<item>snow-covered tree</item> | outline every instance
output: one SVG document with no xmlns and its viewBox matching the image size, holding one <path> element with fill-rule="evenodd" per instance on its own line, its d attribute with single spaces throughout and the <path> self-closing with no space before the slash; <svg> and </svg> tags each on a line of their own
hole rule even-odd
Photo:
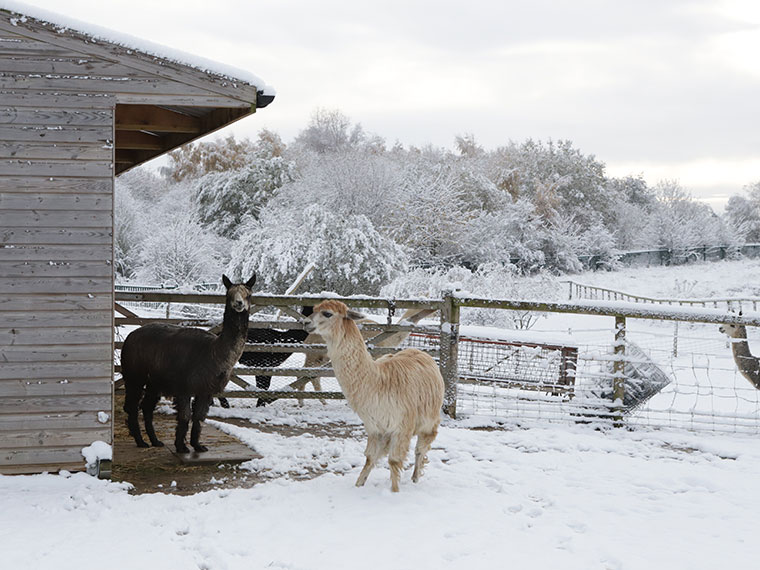
<svg viewBox="0 0 760 570">
<path fill-rule="evenodd" d="M 309 125 L 299 133 L 294 142 L 297 151 L 325 154 L 340 152 L 365 146 L 377 150 L 384 150 L 384 142 L 379 136 L 366 134 L 359 123 L 352 125 L 350 118 L 338 110 L 319 108 L 312 114 Z"/>
<path fill-rule="evenodd" d="M 755 243 L 760 242 L 760 181 L 745 187 L 745 195 L 734 195 L 730 197 L 725 209 L 725 217 L 729 223 L 739 235 L 742 235 L 745 241 Z"/>
<path fill-rule="evenodd" d="M 555 271 L 574 273 L 582 270 L 582 265 L 579 256 L 585 253 L 581 227 L 571 215 L 563 215 L 556 212 L 549 221 L 543 236 L 542 250 L 546 260 L 546 267 Z"/>
<path fill-rule="evenodd" d="M 136 277 L 143 282 L 168 286 L 178 286 L 218 280 L 223 269 L 225 244 L 202 227 L 196 215 L 190 210 L 176 210 L 154 225 L 146 236 L 140 255 L 140 266 Z"/>
<path fill-rule="evenodd" d="M 507 188 L 511 195 L 534 199 L 538 193 L 543 192 L 545 198 L 556 196 L 557 205 L 566 214 L 572 215 L 584 230 L 601 214 L 606 220 L 612 214 L 607 211 L 609 195 L 606 185 L 605 166 L 592 155 L 584 155 L 567 140 L 542 142 L 530 139 L 521 144 L 511 142 L 493 153 L 490 172 L 499 174 L 499 179 L 494 181 L 498 186 Z"/>
<path fill-rule="evenodd" d="M 257 217 L 263 207 L 283 185 L 293 180 L 293 164 L 279 156 L 267 157 L 251 157 L 245 166 L 237 170 L 221 172 L 211 172 L 200 178 L 195 185 L 195 198 L 201 223 L 220 235 L 227 237 L 233 237 L 246 216 Z"/>
<path fill-rule="evenodd" d="M 139 266 L 139 251 L 144 238 L 141 214 L 141 204 L 132 195 L 128 186 L 119 184 L 118 179 L 115 186 L 114 221 L 114 252 L 116 276 L 117 280 L 132 278 Z"/>
<path fill-rule="evenodd" d="M 250 155 L 255 153 L 255 146 L 247 139 L 238 140 L 231 134 L 227 138 L 184 145 L 168 154 L 169 166 L 162 168 L 162 172 L 170 181 L 179 182 L 185 180 L 193 180 L 210 172 L 220 172 L 244 168 Z"/>
<path fill-rule="evenodd" d="M 386 156 L 369 152 L 364 149 L 353 149 L 346 152 L 320 156 L 314 159 L 302 161 L 296 179 L 282 188 L 280 204 L 290 207 L 306 207 L 313 204 L 318 204 L 328 209 L 348 216 L 355 215 L 363 215 L 369 218 L 377 229 L 382 232 L 387 225 L 395 223 L 393 209 L 398 202 L 399 188 L 402 176 L 399 166 Z"/>
<path fill-rule="evenodd" d="M 459 266 L 447 268 L 417 268 L 404 273 L 382 288 L 381 295 L 385 297 L 397 298 L 410 297 L 416 298 L 420 297 L 439 298 L 442 292 L 448 290 L 457 291 L 458 294 L 476 297 L 503 299 L 529 299 L 558 300 L 563 298 L 564 292 L 557 287 L 557 282 L 544 274 L 539 274 L 529 278 L 518 278 L 519 273 L 513 265 L 496 263 L 486 263 L 474 270 Z M 468 325 L 496 326 L 506 328 L 529 328 L 541 314 L 515 311 L 463 308 L 460 317 L 460 323 Z"/>
<path fill-rule="evenodd" d="M 367 217 L 362 215 L 342 215 L 317 204 L 303 208 L 277 209 L 269 205 L 258 220 L 249 220 L 241 231 L 240 236 L 233 248 L 228 270 L 236 276 L 257 272 L 260 287 L 274 293 L 282 293 L 307 264 L 314 263 L 316 267 L 305 281 L 304 287 L 312 292 L 333 291 L 343 295 L 358 294 L 377 294 L 381 287 L 407 268 L 407 257 L 402 248 L 376 231 Z"/>
<path fill-rule="evenodd" d="M 544 232 L 543 221 L 529 200 L 519 200 L 513 203 L 506 204 L 501 210 L 494 212 L 484 212 L 468 221 L 464 227 L 461 241 L 463 260 L 473 266 L 496 263 L 512 264 L 523 273 L 533 273 L 544 267 L 546 260 L 542 245 Z"/>
<path fill-rule="evenodd" d="M 679 250 L 715 244 L 719 244 L 723 238 L 725 225 L 708 205 L 695 201 L 687 191 L 675 181 L 662 181 L 655 188 L 658 198 L 657 206 L 649 217 L 648 230 L 654 237 L 657 247 Z"/>
<path fill-rule="evenodd" d="M 620 267 L 620 252 L 616 246 L 616 241 L 614 235 L 600 220 L 591 226 L 588 230 L 583 233 L 582 240 L 584 253 L 591 256 L 595 259 L 595 266 L 591 268 L 616 269 Z"/>
</svg>

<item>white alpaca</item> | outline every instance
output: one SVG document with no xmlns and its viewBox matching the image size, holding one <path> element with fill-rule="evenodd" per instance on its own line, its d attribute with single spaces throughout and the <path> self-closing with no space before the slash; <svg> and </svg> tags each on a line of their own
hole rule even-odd
<svg viewBox="0 0 760 570">
<path fill-rule="evenodd" d="M 371 344 L 377 347 L 394 347 L 400 345 L 409 335 L 409 331 L 399 331 L 391 334 L 387 333 L 381 334 L 376 330 L 360 330 L 364 341 L 371 341 Z M 423 319 L 434 313 L 435 309 L 416 309 L 407 309 L 396 324 L 407 324 L 416 325 Z M 327 366 L 330 360 L 327 354 L 307 354 L 303 368 L 319 368 Z M 322 391 L 320 377 L 302 377 L 289 385 L 301 392 L 305 391 L 306 384 L 310 382 L 317 393 Z M 323 344 L 323 340 L 318 334 L 310 334 L 304 342 L 308 344 Z M 358 324 L 366 323 L 373 324 L 377 322 L 365 317 L 354 322 Z M 297 397 L 299 406 L 303 406 L 303 397 Z M 319 399 L 322 404 L 326 404 L 325 399 Z M 375 336 L 382 339 L 375 341 Z"/>
<path fill-rule="evenodd" d="M 363 486 L 376 462 L 388 454 L 391 473 L 391 490 L 398 493 L 400 476 L 412 437 L 416 434 L 415 463 L 412 481 L 417 482 L 422 474 L 427 454 L 437 434 L 444 394 L 444 383 L 437 364 L 430 356 L 416 349 L 406 349 L 392 355 L 385 355 L 374 361 L 366 348 L 363 337 L 354 321 L 362 319 L 363 315 L 351 310 L 341 301 L 327 300 L 316 306 L 312 315 L 305 322 L 306 331 L 318 333 L 325 340 L 337 379 L 349 405 L 363 421 L 368 437 L 365 453 L 366 461 L 357 481 L 356 486 Z"/>
</svg>

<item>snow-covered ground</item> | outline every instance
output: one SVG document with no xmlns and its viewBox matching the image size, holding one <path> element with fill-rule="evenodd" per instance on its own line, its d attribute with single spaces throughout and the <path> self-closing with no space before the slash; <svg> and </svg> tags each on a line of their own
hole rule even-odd
<svg viewBox="0 0 760 570">
<path fill-rule="evenodd" d="M 163 494 L 129 495 L 128 485 L 97 480 L 85 475 L 0 476 L 0 534 L 3 568 L 63 569 L 103 563 L 115 568 L 158 567 L 165 569 L 252 569 L 431 568 L 700 569 L 756 567 L 760 551 L 754 525 L 760 505 L 757 475 L 760 470 L 760 440 L 756 436 L 640 427 L 633 431 L 537 421 L 528 429 L 498 424 L 486 414 L 445 421 L 430 454 L 430 463 L 420 483 L 412 485 L 405 470 L 400 494 L 390 494 L 388 466 L 378 466 L 363 489 L 353 487 L 363 460 L 363 428 L 343 402 L 308 402 L 301 408 L 289 401 L 262 408 L 215 409 L 216 425 L 240 438 L 264 457 L 239 467 L 269 474 L 268 481 L 250 489 L 221 489 L 186 497 Z M 677 283 L 689 283 L 692 296 L 753 294 L 760 262 L 747 261 L 651 270 L 634 270 L 577 276 L 578 281 L 652 296 L 672 296 Z M 257 430 L 260 422 L 306 427 L 338 422 L 346 425 L 352 437 L 337 438 L 319 430 L 292 438 Z M 540 319 L 538 329 L 565 333 L 582 324 Z M 295 480 L 288 476 L 318 468 L 329 472 L 312 480 Z M 588 321 L 585 334 L 607 334 L 608 322 Z M 690 333 L 723 347 L 711 328 Z M 224 415 L 252 419 L 250 427 L 226 424 Z"/>
</svg>

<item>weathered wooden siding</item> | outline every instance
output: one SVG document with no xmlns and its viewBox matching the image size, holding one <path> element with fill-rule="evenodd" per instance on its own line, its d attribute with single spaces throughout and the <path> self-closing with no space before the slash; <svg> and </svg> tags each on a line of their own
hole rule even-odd
<svg viewBox="0 0 760 570">
<path fill-rule="evenodd" d="M 128 92 L 161 91 L 149 79 L 113 62 L 98 61 L 66 48 L 25 38 L 0 27 L 0 474 L 62 469 L 83 470 L 82 448 L 97 440 L 112 442 L 113 268 L 113 193 L 114 87 L 133 86 Z"/>
<path fill-rule="evenodd" d="M 64 99 L 69 96 L 97 99 L 101 96 L 113 97 L 118 104 L 144 104 L 181 106 L 239 108 L 250 107 L 250 101 L 256 101 L 256 87 L 206 73 L 105 42 L 91 42 L 76 32 L 52 33 L 50 28 L 32 20 L 11 25 L 7 19 L 0 19 L 0 57 L 6 62 L 0 76 L 0 90 L 4 104 L 12 98 L 28 98 L 36 102 L 39 90 L 51 92 Z M 95 136 L 96 123 L 88 125 L 80 125 L 82 137 Z M 43 96 L 42 104 L 49 100 Z"/>
<path fill-rule="evenodd" d="M 0 11 L 0 474 L 84 468 L 81 448 L 99 439 L 112 443 L 113 299 L 113 179 L 115 174 L 251 113 L 258 103 L 256 86 L 89 37 L 71 29 Z M 159 116 L 169 113 L 178 125 Z"/>
</svg>

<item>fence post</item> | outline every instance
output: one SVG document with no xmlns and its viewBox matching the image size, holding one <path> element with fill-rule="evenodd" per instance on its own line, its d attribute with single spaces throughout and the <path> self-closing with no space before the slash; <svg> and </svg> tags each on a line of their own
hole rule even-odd
<svg viewBox="0 0 760 570">
<path fill-rule="evenodd" d="M 678 357 L 678 339 L 679 327 L 679 323 L 678 321 L 674 321 L 674 325 L 673 348 L 673 357 Z"/>
<path fill-rule="evenodd" d="M 624 316 L 615 316 L 615 339 L 614 348 L 615 360 L 613 366 L 613 400 L 620 403 L 616 407 L 614 419 L 617 427 L 622 426 L 622 411 L 625 394 L 625 380 L 624 376 L 626 320 Z"/>
<path fill-rule="evenodd" d="M 443 412 L 452 418 L 456 417 L 457 390 L 458 376 L 458 349 L 459 327 L 459 315 L 460 309 L 451 290 L 447 290 L 442 293 L 443 303 L 441 314 L 440 359 L 439 364 L 445 385 Z"/>
</svg>

